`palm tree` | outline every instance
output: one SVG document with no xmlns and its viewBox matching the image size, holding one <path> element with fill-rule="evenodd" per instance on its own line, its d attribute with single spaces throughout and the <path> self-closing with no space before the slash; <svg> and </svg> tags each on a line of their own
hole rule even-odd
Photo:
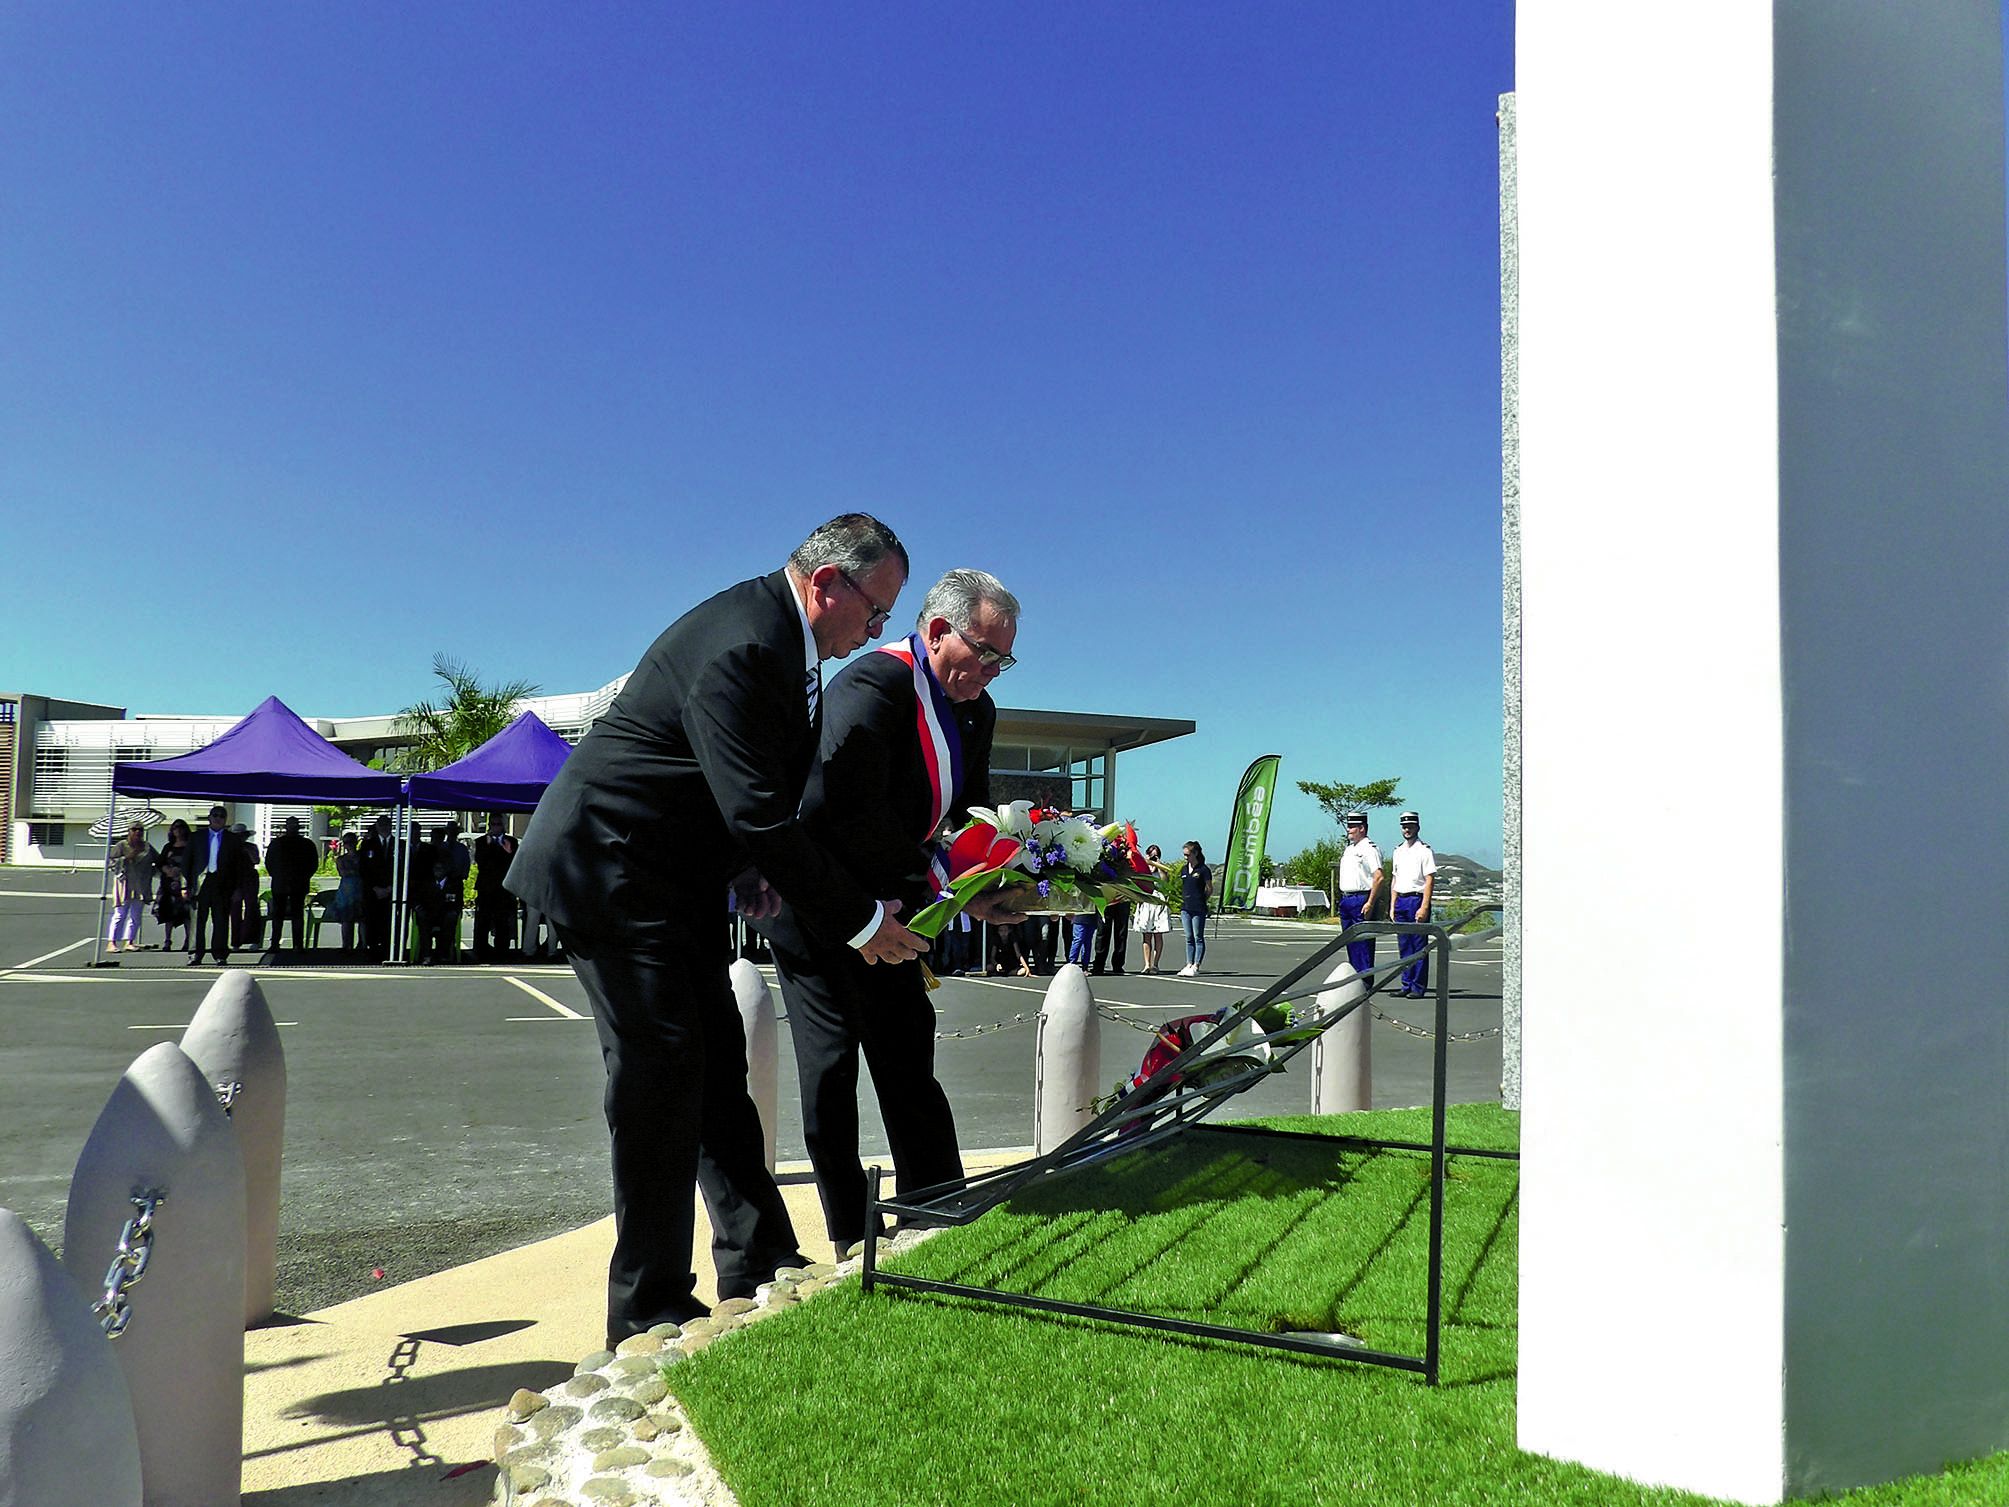
<svg viewBox="0 0 2009 1507">
<path fill-rule="evenodd" d="M 516 702 L 537 693 L 540 687 L 524 679 L 493 687 L 483 686 L 476 670 L 446 655 L 434 655 L 432 671 L 446 692 L 438 704 L 424 700 L 401 711 L 392 726 L 395 735 L 413 740 L 394 753 L 396 771 L 404 774 L 436 770 L 466 755 L 498 733 L 514 718 Z"/>
</svg>

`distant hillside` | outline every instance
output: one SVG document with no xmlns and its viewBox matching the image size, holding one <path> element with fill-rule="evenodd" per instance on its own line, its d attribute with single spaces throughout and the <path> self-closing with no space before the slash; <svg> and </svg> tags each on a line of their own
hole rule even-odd
<svg viewBox="0 0 2009 1507">
<path fill-rule="evenodd" d="M 1443 895 L 1499 894 L 1503 877 L 1500 871 L 1485 866 L 1477 861 L 1455 854 L 1437 853 L 1436 893 Z"/>
</svg>

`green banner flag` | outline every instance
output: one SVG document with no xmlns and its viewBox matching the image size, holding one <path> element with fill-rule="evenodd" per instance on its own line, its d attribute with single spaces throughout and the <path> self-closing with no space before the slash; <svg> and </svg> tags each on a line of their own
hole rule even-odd
<svg viewBox="0 0 2009 1507">
<path fill-rule="evenodd" d="M 1256 758 L 1245 772 L 1236 797 L 1224 864 L 1224 876 L 1219 889 L 1219 910 L 1251 911 L 1261 878 L 1267 830 L 1281 756 L 1272 754 Z"/>
</svg>

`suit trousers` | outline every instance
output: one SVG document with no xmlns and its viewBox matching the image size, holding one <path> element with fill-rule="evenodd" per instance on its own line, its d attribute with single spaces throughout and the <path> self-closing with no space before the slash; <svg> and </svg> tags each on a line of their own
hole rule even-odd
<svg viewBox="0 0 2009 1507">
<path fill-rule="evenodd" d="M 1094 972 L 1124 974 L 1133 905 L 1125 900 L 1107 906 L 1096 931 L 1093 967 Z"/>
<path fill-rule="evenodd" d="M 286 893 L 275 889 L 270 898 L 271 951 L 275 953 L 281 949 L 283 928 L 290 922 L 293 935 L 293 950 L 298 953 L 304 949 L 304 917 L 306 898 L 305 891 Z"/>
<path fill-rule="evenodd" d="M 607 1076 L 603 1107 L 612 1138 L 616 1241 L 607 1283 L 609 1340 L 695 1317 L 708 1307 L 693 1296 L 694 1185 L 704 1196 L 714 1232 L 713 1249 L 720 1298 L 751 1297 L 779 1266 L 802 1263 L 785 1204 L 766 1162 L 764 1134 L 748 1089 L 744 1035 L 717 927 L 657 922 L 635 925 L 611 936 L 555 928 L 591 1003 Z"/>
<path fill-rule="evenodd" d="M 230 930 L 234 883 L 227 875 L 214 874 L 199 876 L 193 907 L 194 918 L 191 951 L 198 958 L 206 949 L 205 927 L 207 927 L 207 946 L 218 963 L 226 961 L 230 950 Z"/>
<path fill-rule="evenodd" d="M 936 1021 L 919 962 L 871 965 L 854 948 L 815 948 L 808 956 L 776 944 L 774 951 L 793 1041 L 802 1102 L 804 1134 L 831 1240 L 842 1247 L 865 1237 L 868 1187 L 859 1152 L 858 1068 L 861 1049 L 870 1072 L 901 1194 L 963 1176 L 952 1109 L 934 1071 Z"/>
<path fill-rule="evenodd" d="M 477 890 L 474 907 L 473 953 L 477 962 L 512 951 L 516 944 L 516 896 L 498 886 L 487 892 Z"/>
</svg>

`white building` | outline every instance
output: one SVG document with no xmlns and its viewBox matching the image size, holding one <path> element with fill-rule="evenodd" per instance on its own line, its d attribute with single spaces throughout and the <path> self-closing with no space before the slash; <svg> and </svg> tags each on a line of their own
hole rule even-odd
<svg viewBox="0 0 2009 1507">
<path fill-rule="evenodd" d="M 242 720 L 236 716 L 128 713 L 123 708 L 22 693 L 0 693 L 0 863 L 95 861 L 102 852 L 113 764 L 176 757 L 207 745 Z M 1000 708 L 993 753 L 993 793 L 1000 798 L 1040 798 L 1111 817 L 1116 809 L 1115 754 L 1194 732 L 1191 720 Z M 399 732 L 397 713 L 331 718 L 302 714 L 307 724 L 357 760 L 390 759 L 411 740 Z M 625 684 L 625 676 L 591 692 L 532 697 L 518 703 L 575 744 Z M 231 818 L 247 824 L 261 848 L 287 816 L 298 816 L 316 836 L 328 832 L 327 808 L 246 802 Z M 137 813 L 151 827 L 162 827 L 179 816 L 198 826 L 212 802 L 129 798 L 117 804 L 120 825 Z"/>
</svg>

